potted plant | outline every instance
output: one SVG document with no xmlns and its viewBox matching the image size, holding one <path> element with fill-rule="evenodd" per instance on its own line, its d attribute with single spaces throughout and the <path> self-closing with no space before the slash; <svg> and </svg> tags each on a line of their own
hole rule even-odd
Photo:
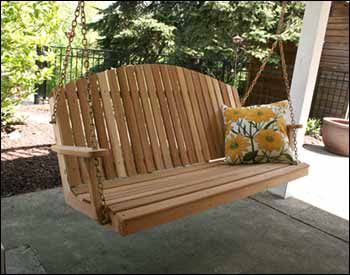
<svg viewBox="0 0 350 275">
<path fill-rule="evenodd" d="M 327 150 L 333 153 L 345 156 L 349 156 L 349 120 L 337 118 L 329 117 L 324 117 L 322 125 L 322 135 L 326 150 Z"/>
</svg>

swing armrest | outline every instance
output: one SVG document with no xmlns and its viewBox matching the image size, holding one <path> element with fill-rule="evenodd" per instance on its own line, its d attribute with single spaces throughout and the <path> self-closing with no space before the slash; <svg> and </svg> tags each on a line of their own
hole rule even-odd
<svg viewBox="0 0 350 275">
<path fill-rule="evenodd" d="M 54 145 L 50 147 L 56 153 L 65 155 L 70 156 L 74 156 L 78 157 L 87 158 L 102 157 L 108 155 L 108 150 L 106 149 L 95 149 L 88 147 L 71 146 L 59 145 Z"/>
<path fill-rule="evenodd" d="M 301 124 L 291 124 L 287 125 L 287 127 L 288 131 L 290 128 L 290 130 L 295 129 L 299 129 L 303 128 L 303 125 Z"/>
<path fill-rule="evenodd" d="M 289 143 L 290 145 L 293 149 L 295 145 L 294 142 L 294 134 L 293 136 L 294 131 L 292 130 L 296 129 L 300 129 L 304 127 L 303 126 L 302 124 L 289 124 L 291 125 L 287 125 L 287 133 L 289 141 Z"/>
</svg>

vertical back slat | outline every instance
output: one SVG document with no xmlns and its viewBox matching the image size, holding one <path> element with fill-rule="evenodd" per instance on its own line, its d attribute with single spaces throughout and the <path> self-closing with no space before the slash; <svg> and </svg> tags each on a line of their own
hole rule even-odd
<svg viewBox="0 0 350 275">
<path fill-rule="evenodd" d="M 221 92 L 221 96 L 222 94 L 223 101 L 226 106 L 231 106 L 230 101 L 228 95 L 227 87 L 225 83 L 221 82 L 220 81 L 219 85 Z"/>
<path fill-rule="evenodd" d="M 72 128 L 73 139 L 76 146 L 80 146 L 84 147 L 86 145 L 80 112 L 76 90 L 75 82 L 72 82 L 66 85 L 67 100 L 69 109 L 69 114 L 71 122 Z M 89 175 L 84 162 L 82 158 L 78 158 L 79 165 L 82 181 L 87 184 L 89 180 Z"/>
<path fill-rule="evenodd" d="M 219 81 L 213 78 L 211 78 L 211 79 L 213 86 L 214 90 L 217 100 L 219 108 L 222 109 L 222 107 L 224 104 L 223 96 L 222 96 L 220 88 Z"/>
<path fill-rule="evenodd" d="M 226 85 L 226 86 L 228 94 L 230 105 L 232 107 L 237 107 L 237 104 L 235 100 L 235 95 L 233 94 L 237 93 L 237 90 L 231 86 L 227 84 Z"/>
<path fill-rule="evenodd" d="M 199 76 L 201 88 L 203 94 L 202 94 L 205 104 L 207 113 L 209 118 L 209 122 L 211 126 L 212 130 L 211 129 L 215 142 L 214 141 L 215 151 L 215 158 L 219 158 L 221 153 L 221 143 L 220 141 L 222 137 L 221 136 L 219 132 L 220 125 L 218 125 L 218 121 L 214 109 L 213 105 L 211 101 L 210 93 L 207 80 L 206 79 L 205 75 L 201 74 Z"/>
<path fill-rule="evenodd" d="M 90 130 L 90 122 L 89 107 L 87 91 L 87 82 L 85 78 L 79 79 L 76 83 L 78 94 L 81 111 L 82 116 L 83 120 L 84 130 L 87 143 L 87 144 L 90 148 L 92 145 Z M 84 165 L 81 165 L 81 167 L 86 167 L 85 163 Z M 100 167 L 102 168 L 102 162 Z M 97 129 L 93 129 L 94 131 Z"/>
<path fill-rule="evenodd" d="M 203 89 L 202 89 L 199 77 L 199 73 L 192 71 L 192 75 L 193 83 L 195 89 L 194 93 L 197 97 L 200 114 L 202 118 L 203 127 L 205 136 L 206 134 L 208 146 L 210 153 L 210 159 L 215 159 L 217 154 L 216 151 L 215 145 L 216 141 L 214 130 L 210 119 L 209 112 L 206 108 L 206 105 L 204 100 Z"/>
<path fill-rule="evenodd" d="M 89 128 L 90 123 L 89 112 L 89 108 L 87 94 L 87 84 L 85 78 L 81 78 L 83 79 L 80 79 L 76 82 L 79 100 L 84 127 L 85 135 L 88 146 L 89 146 L 93 145 L 90 139 Z"/>
<path fill-rule="evenodd" d="M 153 65 L 152 66 L 152 71 L 154 79 L 156 89 L 159 101 L 160 107 L 162 113 L 163 121 L 165 128 L 166 132 L 172 159 L 174 166 L 180 166 L 181 164 L 179 153 L 176 142 L 174 128 L 172 124 L 172 122 L 168 104 L 165 95 L 165 93 L 160 73 L 160 65 L 155 64 Z"/>
<path fill-rule="evenodd" d="M 152 65 L 143 65 L 143 68 L 145 76 L 145 80 L 152 108 L 154 118 L 158 134 L 159 140 L 164 162 L 165 168 L 169 168 L 173 167 L 171 156 L 169 148 L 166 134 L 159 103 L 158 98 L 156 91 L 156 87 L 154 82 L 152 70 Z"/>
<path fill-rule="evenodd" d="M 59 167 L 61 178 L 62 186 L 65 194 L 72 191 L 70 191 L 72 186 L 73 186 L 71 181 L 71 171 L 67 166 L 68 163 L 69 165 L 69 160 L 64 156 L 62 154 L 58 154 L 57 158 L 58 158 Z M 56 144 L 59 145 L 63 145 L 61 137 L 62 135 L 59 126 L 59 119 L 57 116 L 57 120 L 56 124 L 52 124 L 55 137 Z M 49 100 L 51 113 L 53 112 L 55 101 L 55 95 L 57 90 L 56 89 L 52 91 L 52 96 Z"/>
<path fill-rule="evenodd" d="M 189 160 L 187 155 L 184 137 L 179 117 L 179 114 L 177 109 L 175 100 L 174 96 L 173 85 L 174 83 L 171 82 L 167 65 L 162 65 L 160 68 L 161 75 L 164 86 L 165 92 L 167 99 L 172 120 L 176 138 L 179 152 L 180 154 L 181 160 L 183 165 L 187 165 L 189 164 Z"/>
<path fill-rule="evenodd" d="M 74 146 L 73 134 L 69 118 L 67 102 L 65 93 L 60 91 L 61 92 L 60 99 L 57 109 L 57 126 L 59 130 L 60 134 L 60 138 L 63 145 Z M 78 159 L 75 157 L 66 156 L 65 159 L 67 171 L 66 170 L 70 186 L 71 187 L 75 187 L 82 183 L 80 175 L 79 164 Z"/>
<path fill-rule="evenodd" d="M 151 148 L 149 141 L 149 137 L 146 125 L 146 121 L 143 109 L 140 100 L 139 90 L 135 73 L 134 66 L 129 66 L 125 68 L 128 81 L 131 97 L 135 111 L 136 121 L 140 135 L 141 143 L 144 155 L 145 164 L 148 172 L 152 173 L 155 169 L 155 166 L 152 153 Z"/>
<path fill-rule="evenodd" d="M 69 110 L 70 117 L 72 125 L 73 135 L 75 145 L 80 146 L 86 146 L 83 127 L 82 128 L 82 123 L 80 115 L 80 111 L 78 103 L 78 99 L 75 88 L 76 88 L 75 84 L 76 83 L 72 82 L 66 85 L 66 87 L 67 99 Z"/>
<path fill-rule="evenodd" d="M 188 152 L 189 162 L 192 163 L 196 163 L 197 159 L 193 141 L 190 126 L 188 119 L 188 117 L 186 114 L 186 110 L 182 95 L 177 72 L 175 66 L 170 66 L 168 67 L 169 71 L 170 80 L 172 84 L 174 96 L 178 110 L 180 121 L 184 136 L 186 148 L 187 154 Z"/>
<path fill-rule="evenodd" d="M 122 97 L 125 109 L 125 113 L 127 121 L 129 132 L 130 137 L 134 154 L 137 170 L 139 174 L 143 174 L 147 173 L 147 169 L 145 163 L 145 159 L 141 142 L 141 137 L 138 129 L 135 112 L 132 101 L 129 88 L 126 74 L 125 67 L 121 67 L 116 70 L 117 75 L 120 87 Z"/>
<path fill-rule="evenodd" d="M 98 79 L 101 93 L 102 100 L 105 112 L 106 119 L 108 131 L 110 138 L 111 144 L 114 160 L 115 167 L 119 177 L 124 177 L 127 175 L 124 163 L 123 155 L 121 150 L 119 136 L 117 130 L 117 126 L 114 119 L 113 114 L 114 114 L 111 100 L 110 91 L 106 74 L 106 72 L 102 72 L 97 74 Z"/>
<path fill-rule="evenodd" d="M 109 179 L 114 177 L 117 175 L 113 164 L 113 160 L 111 148 L 108 139 L 106 130 L 106 126 L 103 108 L 102 109 L 101 103 L 102 105 L 99 89 L 97 83 L 97 78 L 96 74 L 92 74 L 90 78 L 91 87 L 92 103 L 98 139 L 100 147 L 108 150 L 110 155 L 103 157 L 103 166 L 106 178 Z"/>
<path fill-rule="evenodd" d="M 218 142 L 220 142 L 220 156 L 224 156 L 224 133 L 223 126 L 222 109 L 222 105 L 219 105 L 216 95 L 212 80 L 209 76 L 205 76 L 207 82 L 207 86 L 208 88 L 212 106 L 213 106 L 216 122 L 217 120 L 219 138 Z"/>
<path fill-rule="evenodd" d="M 122 103 L 120 87 L 118 83 L 117 77 L 116 73 L 114 69 L 108 71 L 108 77 L 110 88 L 111 95 L 114 109 L 116 123 L 117 123 L 122 150 L 128 176 L 132 176 L 137 174 L 135 162 L 133 153 L 129 138 L 129 135 L 126 123 L 125 110 Z"/>
<path fill-rule="evenodd" d="M 189 93 L 186 81 L 184 74 L 184 69 L 179 67 L 177 67 L 177 72 L 181 89 L 182 95 L 184 102 L 186 112 L 190 126 L 191 131 L 194 143 L 195 150 L 197 155 L 198 162 L 203 162 L 205 158 L 204 157 L 202 150 L 199 133 L 198 132 L 192 107 L 189 95 Z"/>
<path fill-rule="evenodd" d="M 193 83 L 191 71 L 187 69 L 184 69 L 184 73 L 188 89 L 190 101 L 191 101 L 193 113 L 194 115 L 201 143 L 202 150 L 204 158 L 207 161 L 211 159 L 209 149 L 207 137 L 205 133 L 205 127 L 203 123 L 203 119 L 200 112 L 196 95 L 196 91 Z"/>
<path fill-rule="evenodd" d="M 241 108 L 241 103 L 240 98 L 238 93 L 237 88 L 233 87 L 231 87 L 232 91 L 233 99 L 235 103 L 235 107 L 239 108 L 240 106 Z"/>
<path fill-rule="evenodd" d="M 152 150 L 155 163 L 157 170 L 161 170 L 164 169 L 164 165 L 163 160 L 156 129 L 156 125 L 155 125 L 149 98 L 144 77 L 144 73 L 142 67 L 143 66 L 135 66 L 135 69 L 138 86 L 141 99 L 145 115 L 149 136 Z"/>
</svg>

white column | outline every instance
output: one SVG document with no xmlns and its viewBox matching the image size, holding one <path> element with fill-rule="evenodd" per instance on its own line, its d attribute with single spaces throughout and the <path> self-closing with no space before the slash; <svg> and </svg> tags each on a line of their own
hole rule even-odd
<svg viewBox="0 0 350 275">
<path fill-rule="evenodd" d="M 291 95 L 294 106 L 296 121 L 297 124 L 303 124 L 304 128 L 298 131 L 298 135 L 297 139 L 299 148 L 303 145 L 303 141 L 306 125 L 310 110 L 321 56 L 330 10 L 332 1 L 306 1 L 305 13 L 303 20 L 303 24 L 298 47 L 291 86 Z M 288 184 L 269 190 L 272 192 L 283 197 L 289 196 L 288 191 Z"/>
<path fill-rule="evenodd" d="M 309 115 L 318 71 L 325 37 L 330 10 L 332 1 L 306 1 L 306 8 L 303 21 L 303 25 L 296 58 L 294 70 L 291 87 L 291 94 L 296 116 L 296 122 L 302 124 L 305 126 Z M 298 131 L 298 136 L 299 146 L 303 145 L 303 139 L 305 131 L 305 127 L 303 129 Z"/>
</svg>

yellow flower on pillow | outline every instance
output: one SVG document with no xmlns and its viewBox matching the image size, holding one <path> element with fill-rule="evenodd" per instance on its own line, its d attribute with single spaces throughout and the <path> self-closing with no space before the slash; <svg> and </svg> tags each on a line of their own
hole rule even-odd
<svg viewBox="0 0 350 275">
<path fill-rule="evenodd" d="M 283 134 L 287 135 L 287 131 L 286 120 L 285 121 L 284 117 L 280 117 L 279 119 L 278 117 L 277 124 L 277 125 L 279 129 Z"/>
<path fill-rule="evenodd" d="M 280 133 L 271 129 L 263 129 L 256 135 L 255 139 L 258 143 L 259 149 L 270 151 L 276 151 L 280 150 L 283 144 L 283 142 L 282 137 Z"/>
<path fill-rule="evenodd" d="M 229 134 L 231 130 L 231 125 L 232 121 L 228 121 L 225 126 L 225 136 L 229 135 Z"/>
<path fill-rule="evenodd" d="M 230 108 L 224 111 L 224 117 L 226 118 L 227 122 L 231 122 L 236 121 L 239 119 L 240 119 L 244 118 L 246 114 L 246 110 L 245 110 L 241 108 Z"/>
<path fill-rule="evenodd" d="M 247 152 L 248 148 L 249 144 L 250 145 L 247 138 L 241 135 L 235 135 L 237 136 L 229 137 L 227 138 L 225 147 L 226 151 L 226 154 L 230 156 L 231 160 L 234 160 L 240 157 L 242 157 L 245 152 Z"/>
<path fill-rule="evenodd" d="M 272 162 L 295 163 L 295 157 L 290 146 L 287 131 L 286 121 L 285 117 L 288 111 L 288 101 L 281 101 L 267 105 L 260 105 L 238 108 L 231 108 L 227 106 L 223 106 L 224 125 L 225 133 L 225 147 L 226 163 L 235 164 L 247 164 Z"/>
<path fill-rule="evenodd" d="M 246 119 L 258 123 L 268 121 L 275 117 L 276 117 L 276 115 L 271 108 L 252 108 L 251 110 L 250 108 L 246 115 Z"/>
<path fill-rule="evenodd" d="M 280 107 L 278 108 L 283 108 L 287 109 L 289 105 L 287 100 L 283 100 L 283 101 L 276 102 L 271 104 L 273 106 Z"/>
</svg>

